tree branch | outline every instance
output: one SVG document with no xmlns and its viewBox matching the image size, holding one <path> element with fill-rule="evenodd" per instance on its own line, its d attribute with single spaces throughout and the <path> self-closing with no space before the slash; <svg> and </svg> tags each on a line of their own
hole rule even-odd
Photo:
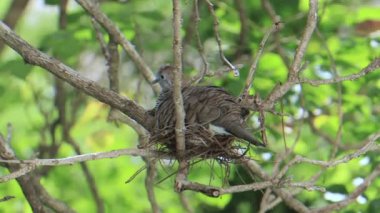
<svg viewBox="0 0 380 213">
<path fill-rule="evenodd" d="M 123 34 L 111 20 L 103 13 L 99 9 L 92 1 L 82 0 L 76 0 L 76 2 L 82 6 L 86 11 L 89 14 L 100 24 L 102 25 L 104 29 L 108 32 L 108 34 L 112 36 L 116 42 L 120 44 L 123 48 L 129 55 L 135 64 L 142 73 L 144 77 L 149 83 L 153 81 L 155 77 L 153 73 L 149 67 L 144 61 L 137 51 L 135 49 L 132 43 L 127 40 Z M 156 93 L 160 92 L 160 88 L 158 84 L 152 86 Z"/>
<path fill-rule="evenodd" d="M 303 204 L 299 200 L 295 199 L 291 193 L 283 189 L 275 188 L 273 188 L 273 190 L 277 195 L 281 197 L 284 202 L 290 207 L 297 211 L 298 212 L 310 212 L 310 209 Z M 260 177 L 261 179 L 266 180 L 271 180 L 271 177 L 253 160 L 247 159 L 249 160 L 242 160 L 242 162 L 246 167 L 247 169 Z"/>
<path fill-rule="evenodd" d="M 328 205 L 324 207 L 313 210 L 312 212 L 324 213 L 325 212 L 331 212 L 335 210 L 339 210 L 355 201 L 358 196 L 362 194 L 377 177 L 380 176 L 380 165 L 379 165 L 374 168 L 371 174 L 370 174 L 364 179 L 363 183 L 358 186 L 357 187 L 348 197 L 341 201 Z"/>
<path fill-rule="evenodd" d="M 298 81 L 301 83 L 306 83 L 316 86 L 327 84 L 339 83 L 339 82 L 351 80 L 355 80 L 364 76 L 380 68 L 380 58 L 375 58 L 373 61 L 359 72 L 351 75 L 338 77 L 330 79 L 323 79 L 319 80 L 307 79 L 303 78 Z"/>
<path fill-rule="evenodd" d="M 303 57 L 306 52 L 308 44 L 315 29 L 317 24 L 318 6 L 318 1 L 316 0 L 309 0 L 309 12 L 307 20 L 306 26 L 296 52 L 294 58 L 293 62 L 290 68 L 289 79 L 289 80 L 293 81 L 293 80 L 297 79 L 299 71 L 301 70 L 301 64 Z"/>
<path fill-rule="evenodd" d="M 229 62 L 227 58 L 225 57 L 222 46 L 222 43 L 219 32 L 219 22 L 214 10 L 213 5 L 210 1 L 211 0 L 205 0 L 208 6 L 209 11 L 211 14 L 213 18 L 214 23 L 213 27 L 215 36 L 218 46 L 219 50 L 219 54 L 220 58 L 224 64 L 230 68 L 233 72 L 235 76 L 239 76 L 240 74 L 238 68 Z"/>
<path fill-rule="evenodd" d="M 20 176 L 17 177 L 15 176 L 11 178 L 17 178 L 17 181 L 21 188 L 33 212 L 42 212 L 40 213 L 48 212 L 45 203 L 54 210 L 58 212 L 67 212 L 69 213 L 74 212 L 72 209 L 62 202 L 57 200 L 52 197 L 45 191 L 42 193 L 41 189 L 43 189 L 38 180 L 38 176 L 34 175 L 25 175 L 28 170 L 32 171 L 37 166 L 33 165 L 21 165 L 17 164 L 5 163 L 5 165 L 11 173 L 17 173 L 25 167 L 29 169 L 24 170 Z M 15 154 L 10 145 L 11 137 L 11 127 L 12 126 L 8 125 L 8 136 L 6 140 L 4 138 L 0 133 L 0 160 L 4 162 L 9 161 L 18 161 Z M 0 178 L 0 182 L 3 182 L 1 176 Z"/>
<path fill-rule="evenodd" d="M 273 23 L 272 27 L 266 32 L 261 42 L 260 41 L 259 49 L 257 53 L 254 58 L 252 65 L 250 67 L 248 75 L 246 79 L 244 90 L 243 89 L 242 95 L 243 97 L 247 97 L 249 93 L 249 89 L 251 88 L 254 78 L 254 75 L 256 71 L 258 62 L 263 52 L 266 42 L 271 34 L 277 29 L 277 23 Z"/>
<path fill-rule="evenodd" d="M 286 93 L 297 81 L 299 72 L 301 69 L 301 63 L 304 55 L 306 51 L 306 49 L 317 23 L 318 1 L 316 0 L 310 0 L 309 7 L 309 13 L 305 29 L 299 45 L 295 54 L 294 58 L 293 63 L 290 68 L 288 79 L 289 80 L 282 85 L 283 86 L 275 87 L 270 94 L 263 103 L 262 108 L 268 109 L 272 109 L 274 103 Z"/>
<path fill-rule="evenodd" d="M 181 21 L 182 17 L 181 12 L 180 0 L 173 0 L 173 51 L 174 63 L 175 69 L 174 74 L 173 97 L 175 105 L 175 111 L 176 119 L 175 128 L 176 146 L 176 150 L 179 162 L 179 168 L 176 179 L 175 188 L 179 193 L 182 189 L 182 183 L 186 180 L 188 169 L 188 163 L 185 157 L 185 148 L 186 150 L 185 141 L 185 113 L 183 105 L 182 88 L 182 45 L 180 32 L 181 28 Z"/>
<path fill-rule="evenodd" d="M 123 112 L 136 121 L 149 131 L 152 126 L 153 118 L 140 106 L 133 101 L 116 93 L 98 85 L 94 82 L 83 77 L 76 71 L 62 63 L 58 60 L 41 52 L 23 40 L 10 29 L 2 22 L 0 22 L 0 37 L 3 41 L 17 52 L 24 58 L 25 62 L 42 67 L 59 78 L 67 82 L 74 87 L 80 90 L 106 104 Z"/>
<path fill-rule="evenodd" d="M 14 29 L 16 25 L 22 16 L 24 12 L 27 7 L 29 0 L 13 0 L 11 5 L 7 12 L 7 13 L 3 19 L 3 22 L 7 24 L 11 29 Z M 1 53 L 5 46 L 4 44 L 5 43 L 0 41 L 0 53 Z"/>
</svg>

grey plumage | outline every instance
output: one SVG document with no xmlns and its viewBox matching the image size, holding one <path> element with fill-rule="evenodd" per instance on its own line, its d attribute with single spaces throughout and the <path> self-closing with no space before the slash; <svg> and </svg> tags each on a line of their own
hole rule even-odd
<svg viewBox="0 0 380 213">
<path fill-rule="evenodd" d="M 211 86 L 186 86 L 182 88 L 182 92 L 185 114 L 186 112 L 185 121 L 186 125 L 198 124 L 214 130 L 215 134 L 230 134 L 238 138 L 240 138 L 258 146 L 263 146 L 265 145 L 252 136 L 250 132 L 245 128 L 246 126 L 245 119 L 250 112 L 246 109 L 241 107 L 238 102 L 236 97 L 232 96 L 222 88 Z M 157 100 L 155 111 L 156 121 L 155 128 L 158 129 L 174 128 L 175 124 L 175 111 L 172 93 L 173 73 L 174 67 L 168 65 L 161 68 L 157 74 L 157 79 L 153 83 L 158 83 L 162 86 L 162 91 Z"/>
</svg>

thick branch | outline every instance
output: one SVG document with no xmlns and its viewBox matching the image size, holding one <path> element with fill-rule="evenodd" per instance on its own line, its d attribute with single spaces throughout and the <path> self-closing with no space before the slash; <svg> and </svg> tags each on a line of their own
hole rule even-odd
<svg viewBox="0 0 380 213">
<path fill-rule="evenodd" d="M 174 90 L 173 96 L 175 105 L 176 121 L 175 131 L 176 133 L 176 148 L 179 153 L 185 150 L 184 124 L 185 114 L 183 107 L 183 100 L 181 91 L 182 81 L 182 48 L 180 32 L 181 28 L 181 21 L 180 0 L 173 0 L 173 48 L 175 72 L 174 73 L 174 86 L 173 90 Z"/>
<path fill-rule="evenodd" d="M 176 190 L 181 191 L 182 187 L 182 183 L 186 178 L 188 170 L 188 162 L 184 159 L 185 153 L 185 113 L 183 105 L 183 100 L 181 91 L 182 83 L 182 45 L 180 32 L 181 28 L 181 13 L 180 0 L 173 0 L 173 53 L 175 70 L 174 73 L 174 89 L 173 96 L 175 105 L 176 125 L 175 123 L 176 146 L 177 155 L 179 160 L 179 170 L 176 179 Z"/>
<path fill-rule="evenodd" d="M 94 82 L 83 77 L 76 71 L 62 63 L 58 60 L 45 54 L 33 47 L 17 35 L 2 22 L 0 22 L 0 38 L 8 45 L 21 55 L 27 63 L 39 66 L 45 69 L 61 79 L 67 82 L 76 88 L 106 104 L 123 112 L 149 130 L 151 127 L 152 117 L 146 113 L 144 109 L 133 101 L 114 92 L 100 86 Z"/>
</svg>

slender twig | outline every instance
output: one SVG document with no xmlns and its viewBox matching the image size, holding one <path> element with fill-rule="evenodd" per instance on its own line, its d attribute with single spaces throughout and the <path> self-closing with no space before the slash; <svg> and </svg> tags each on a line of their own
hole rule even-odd
<svg viewBox="0 0 380 213">
<path fill-rule="evenodd" d="M 293 197 L 291 193 L 283 189 L 275 188 L 273 188 L 273 190 L 288 206 L 292 208 L 298 212 L 310 212 L 310 209 L 307 207 L 301 202 Z M 258 165 L 256 161 L 249 159 L 244 159 L 246 160 L 242 160 L 242 162 L 246 167 L 246 169 L 254 174 L 255 174 L 264 180 L 271 180 L 271 177 Z"/>
<path fill-rule="evenodd" d="M 64 158 L 48 159 L 41 159 L 19 160 L 10 160 L 0 159 L 1 164 L 2 163 L 27 165 L 44 166 L 51 166 L 70 165 L 81 162 L 95 160 L 110 158 L 110 159 L 128 155 L 133 156 L 141 156 L 153 158 L 159 158 L 166 159 L 172 157 L 161 152 L 143 149 L 129 148 L 131 149 L 122 149 L 110 151 L 93 153 L 83 154 Z"/>
<path fill-rule="evenodd" d="M 276 12 L 273 6 L 269 0 L 261 0 L 261 2 L 263 9 L 267 12 L 271 19 L 273 23 L 278 23 L 280 29 L 282 28 L 284 24 L 282 23 L 281 18 Z M 281 46 L 281 41 L 282 37 L 279 32 L 281 32 L 279 30 L 275 32 L 274 33 L 274 42 L 275 48 L 278 53 L 282 59 L 287 68 L 288 66 L 289 68 L 289 59 L 287 56 L 286 50 Z M 289 23 L 289 22 L 290 21 L 286 22 Z"/>
<path fill-rule="evenodd" d="M 86 11 L 88 13 L 107 31 L 109 35 L 112 35 L 116 42 L 122 46 L 124 50 L 128 53 L 132 60 L 138 68 L 142 73 L 145 78 L 148 82 L 152 82 L 155 78 L 154 74 L 136 50 L 131 42 L 126 39 L 124 35 L 107 16 L 103 13 L 99 9 L 94 2 L 87 0 L 76 0 Z M 152 85 L 153 89 L 158 93 L 160 89 L 157 83 L 156 85 Z"/>
<path fill-rule="evenodd" d="M 203 69 L 195 76 L 190 80 L 190 84 L 196 84 L 200 82 L 208 72 L 209 70 L 209 65 L 206 59 L 206 57 L 204 53 L 204 50 L 200 36 L 199 29 L 200 16 L 199 15 L 199 10 L 198 6 L 199 2 L 198 0 L 194 0 L 194 6 L 193 10 L 195 15 L 194 16 L 192 20 L 194 25 L 195 31 L 195 37 L 197 45 L 197 49 L 199 54 L 201 57 L 203 64 Z"/>
<path fill-rule="evenodd" d="M 213 18 L 214 22 L 214 32 L 216 40 L 218 45 L 220 58 L 221 58 L 222 62 L 230 68 L 233 72 L 235 76 L 239 76 L 240 74 L 238 68 L 229 62 L 227 58 L 225 57 L 222 46 L 222 43 L 219 31 L 219 22 L 214 10 L 213 5 L 210 1 L 211 0 L 205 0 L 208 6 L 209 11 L 211 14 Z"/>
<path fill-rule="evenodd" d="M 312 35 L 315 29 L 317 24 L 318 2 L 317 0 L 309 0 L 309 12 L 306 26 L 299 44 L 296 52 L 294 58 L 293 62 L 290 68 L 289 79 L 290 80 L 294 80 L 298 78 L 298 73 L 300 72 L 302 64 L 302 60 L 306 52 L 306 50 Z"/>
<path fill-rule="evenodd" d="M 194 211 L 190 203 L 189 204 L 189 199 L 187 197 L 184 192 L 180 192 L 179 195 L 181 203 L 185 210 L 189 213 L 193 213 Z"/>
<path fill-rule="evenodd" d="M 157 177 L 156 161 L 144 157 L 144 161 L 145 161 L 147 166 L 147 170 L 145 180 L 145 187 L 147 191 L 148 199 L 151 205 L 152 211 L 152 212 L 157 213 L 161 212 L 156 197 L 154 189 L 154 186 L 156 175 Z"/>
<path fill-rule="evenodd" d="M 282 170 L 278 173 L 275 179 L 279 179 L 283 178 L 286 173 L 289 169 L 291 167 L 296 164 L 303 163 L 307 163 L 321 166 L 326 167 L 332 167 L 348 162 L 353 159 L 359 157 L 363 155 L 369 151 L 380 148 L 379 145 L 376 145 L 375 141 L 380 138 L 380 132 L 379 132 L 367 138 L 367 143 L 361 148 L 358 150 L 339 159 L 327 161 L 325 161 L 310 159 L 301 156 L 297 156 L 292 159 L 289 163 L 284 166 Z"/>
<path fill-rule="evenodd" d="M 330 144 L 332 145 L 337 144 L 338 148 L 344 150 L 357 149 L 363 146 L 363 144 L 349 144 L 335 143 L 334 138 L 330 137 L 329 135 L 317 128 L 315 124 L 314 125 L 315 115 L 314 116 L 312 112 L 309 112 L 309 117 L 307 118 L 307 122 L 310 128 L 313 133 L 314 134 L 322 138 Z"/>
<path fill-rule="evenodd" d="M 242 93 L 243 98 L 244 97 L 247 97 L 250 87 L 251 88 L 254 78 L 254 77 L 257 67 L 258 62 L 264 50 L 265 45 L 270 35 L 276 30 L 277 26 L 277 25 L 275 22 L 270 29 L 266 32 L 261 42 L 260 43 L 258 51 L 255 56 L 250 68 L 247 78 L 246 77 L 245 87 Z"/>
<path fill-rule="evenodd" d="M 15 198 L 15 196 L 4 196 L 4 197 L 0 199 L 0 202 L 8 201 L 9 200 Z"/>
<path fill-rule="evenodd" d="M 271 109 L 278 98 L 283 97 L 284 94 L 289 91 L 289 90 L 298 80 L 298 75 L 302 67 L 301 63 L 307 47 L 315 28 L 317 23 L 318 1 L 316 0 L 310 0 L 308 17 L 305 29 L 294 57 L 294 59 L 289 72 L 288 81 L 282 85 L 273 89 L 269 96 L 264 100 L 263 108 L 267 108 Z"/>
<path fill-rule="evenodd" d="M 101 27 L 94 18 L 91 18 L 91 22 L 95 32 L 95 36 L 100 46 L 102 53 L 106 59 L 110 57 L 109 55 L 109 51 L 107 49 L 107 45 L 103 37 L 103 33 L 102 32 Z"/>
<path fill-rule="evenodd" d="M 352 74 L 353 75 L 342 76 L 330 79 L 323 79 L 317 80 L 301 78 L 299 81 L 301 83 L 306 83 L 310 84 L 314 86 L 337 83 L 345 81 L 350 81 L 355 80 L 364 76 L 380 68 L 380 58 L 375 58 L 372 62 L 360 71 L 360 72 Z"/>
<path fill-rule="evenodd" d="M 0 177 L 0 182 L 5 182 L 22 176 L 32 171 L 39 166 L 50 166 L 71 165 L 77 163 L 93 160 L 96 160 L 110 158 L 116 158 L 122 156 L 128 155 L 135 156 L 140 156 L 152 158 L 170 158 L 170 156 L 156 151 L 140 149 L 120 149 L 122 150 L 117 150 L 105 152 L 93 153 L 77 155 L 70 157 L 65 158 L 47 159 L 40 159 L 22 160 L 12 159 L 8 160 L 4 159 L 0 159 L 0 163 L 15 164 L 26 165 L 27 168 L 20 170 L 14 171 L 10 174 Z M 9 152 L 0 150 L 2 155 L 3 155 Z"/>
<path fill-rule="evenodd" d="M 17 178 L 17 181 L 21 188 L 33 212 L 39 212 L 43 213 L 45 212 L 49 212 L 47 206 L 51 209 L 58 212 L 66 212 L 70 213 L 74 212 L 73 210 L 62 202 L 55 199 L 47 193 L 43 193 L 38 189 L 43 189 L 38 180 L 38 174 L 33 175 L 23 174 L 18 177 L 11 177 L 13 178 Z M 8 135 L 8 141 L 5 141 L 5 139 L 0 133 L 0 159 L 4 161 L 18 161 L 16 156 L 13 150 L 10 145 L 11 135 L 9 130 Z M 17 164 L 5 163 L 5 167 L 7 167 L 11 174 L 19 172 L 23 168 L 35 168 L 35 165 L 21 165 Z M 0 182 L 2 179 L 0 176 Z M 10 128 L 10 125 L 7 126 Z"/>
<path fill-rule="evenodd" d="M 338 150 L 338 148 L 341 143 L 342 136 L 343 132 L 343 119 L 342 98 L 342 86 L 341 82 L 338 82 L 336 86 L 337 88 L 337 113 L 339 120 L 338 128 L 334 142 L 334 144 L 331 155 L 331 158 L 334 158 Z M 332 73 L 334 78 L 338 78 L 338 73 L 335 60 L 331 51 L 323 35 L 319 30 L 317 27 L 316 32 L 316 33 L 320 40 L 324 49 L 326 50 L 329 60 L 330 60 Z"/>
<path fill-rule="evenodd" d="M 354 202 L 358 196 L 360 196 L 369 186 L 374 180 L 380 176 L 380 165 L 379 165 L 375 167 L 375 169 L 364 179 L 363 183 L 356 187 L 356 188 L 351 194 L 341 201 L 334 203 L 328 205 L 314 210 L 312 212 L 324 213 L 325 212 L 333 212 L 334 210 L 338 210 Z"/>
<path fill-rule="evenodd" d="M 26 166 L 22 166 L 17 170 L 11 172 L 11 173 L 0 177 L 0 183 L 5 182 L 16 179 L 17 178 L 25 175 L 36 169 L 37 168 L 33 165 L 24 165 Z"/>
</svg>

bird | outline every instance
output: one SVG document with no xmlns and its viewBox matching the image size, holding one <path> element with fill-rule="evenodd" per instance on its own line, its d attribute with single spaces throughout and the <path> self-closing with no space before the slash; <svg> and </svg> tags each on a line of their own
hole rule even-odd
<svg viewBox="0 0 380 213">
<path fill-rule="evenodd" d="M 254 137 L 252 135 L 246 128 L 246 124 L 245 120 L 249 113 L 248 109 L 244 108 L 239 104 L 238 99 L 227 92 L 227 91 L 220 87 L 214 86 L 193 86 L 187 85 L 182 88 L 182 93 L 185 116 L 185 125 L 190 125 L 194 124 L 203 126 L 208 128 L 216 135 L 231 135 L 249 142 L 250 143 L 257 146 L 266 146 L 264 144 Z M 156 79 L 150 83 L 154 84 L 158 82 L 162 89 L 162 90 L 157 100 L 155 108 L 155 129 L 163 129 L 170 128 L 174 129 L 175 125 L 175 107 L 173 97 L 173 87 L 175 66 L 169 65 L 165 65 L 160 68 L 156 75 Z"/>
</svg>

